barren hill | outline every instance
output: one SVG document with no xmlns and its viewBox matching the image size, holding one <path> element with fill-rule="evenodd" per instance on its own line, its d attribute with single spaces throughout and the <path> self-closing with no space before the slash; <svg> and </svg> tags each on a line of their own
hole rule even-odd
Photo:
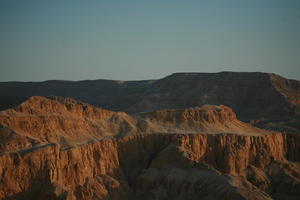
<svg viewBox="0 0 300 200">
<path fill-rule="evenodd" d="M 53 97 L 43 97 L 35 96 L 28 99 L 13 109 L 9 109 L 4 111 L 0 111 L 0 124 L 2 132 L 1 137 L 2 151 L 13 151 L 51 143 L 58 143 L 66 147 L 75 145 L 85 143 L 91 140 L 95 140 L 100 139 L 105 136 L 123 135 L 136 133 L 135 120 L 125 113 L 119 112 L 114 112 L 95 107 L 69 98 Z"/>
<path fill-rule="evenodd" d="M 149 132 L 157 132 L 164 133 L 162 132 L 185 133 L 205 134 L 214 133 L 230 133 L 246 135 L 253 135 L 268 134 L 269 132 L 254 127 L 249 124 L 239 121 L 236 117 L 236 115 L 231 108 L 223 105 L 215 106 L 217 105 L 206 105 L 199 107 L 194 107 L 182 109 L 157 110 L 157 111 L 138 113 L 139 124 L 139 128 L 143 131 L 143 128 Z"/>
<path fill-rule="evenodd" d="M 85 143 L 94 140 L 98 140 L 110 136 L 121 136 L 135 134 L 169 133 L 173 134 L 178 133 L 193 133 L 197 134 L 218 133 L 231 133 L 249 135 L 269 134 L 269 132 L 256 128 L 250 125 L 237 120 L 235 114 L 230 108 L 223 106 L 206 106 L 180 110 L 167 110 L 148 113 L 141 113 L 135 116 L 131 116 L 123 112 L 115 112 L 106 110 L 69 98 L 56 97 L 56 96 L 45 97 L 33 96 L 14 108 L 2 111 L 0 111 L 0 128 L 1 132 L 0 139 L 0 152 L 11 151 L 16 151 L 21 149 L 34 147 L 52 143 L 60 143 L 64 148 Z"/>
<path fill-rule="evenodd" d="M 260 117 L 275 117 L 292 114 L 298 111 L 300 100 L 300 81 L 286 79 L 278 75 L 256 72 L 250 73 L 242 72 L 221 72 L 219 73 L 176 73 L 159 80 L 139 81 L 121 81 L 99 80 L 73 81 L 61 81 L 57 80 L 41 82 L 0 82 L 0 88 L 1 92 L 0 96 L 4 106 L 5 100 L 21 98 L 33 96 L 46 96 L 53 95 L 73 98 L 104 108 L 117 111 L 122 111 L 133 113 L 151 111 L 161 109 L 172 109 L 192 107 L 207 104 L 217 105 L 224 104 L 234 109 L 242 119 L 256 119 Z"/>
<path fill-rule="evenodd" d="M 222 72 L 218 73 L 176 73 L 159 80 L 139 81 L 122 81 L 100 80 L 72 81 L 58 81 L 58 80 L 39 82 L 4 82 L 0 83 L 0 109 L 5 109 L 16 105 L 23 101 L 28 97 L 33 96 L 44 96 L 53 95 L 74 98 L 93 105 L 99 107 L 115 111 L 120 111 L 131 113 L 147 112 L 156 110 L 167 109 L 180 109 L 205 105 L 205 104 L 230 106 L 237 114 L 238 118 L 244 121 L 251 121 L 258 126 L 269 129 L 292 132 L 299 132 L 300 114 L 300 82 L 296 80 L 289 80 L 275 74 L 262 73 L 256 72 L 247 73 L 233 72 Z"/>
</svg>

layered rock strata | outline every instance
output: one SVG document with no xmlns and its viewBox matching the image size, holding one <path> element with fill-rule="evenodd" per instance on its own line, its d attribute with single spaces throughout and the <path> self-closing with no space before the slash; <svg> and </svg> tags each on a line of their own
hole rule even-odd
<svg viewBox="0 0 300 200">
<path fill-rule="evenodd" d="M 63 150 L 59 144 L 49 144 L 44 146 L 12 153 L 3 153 L 0 158 L 0 198 L 5 199 L 134 199 L 194 199 L 198 198 L 215 199 L 261 199 L 296 198 L 300 196 L 299 190 L 300 184 L 299 148 L 300 140 L 299 135 L 274 134 L 263 136 L 211 135 L 200 135 L 153 134 L 149 135 L 133 135 L 121 138 L 108 138 Z M 251 198 L 247 195 L 251 193 Z"/>
<path fill-rule="evenodd" d="M 195 199 L 299 199 L 300 193 L 300 134 L 285 134 L 265 131 L 254 127 L 249 124 L 237 120 L 235 113 L 229 107 L 208 105 L 201 107 L 173 110 L 162 110 L 137 114 L 133 116 L 120 112 L 114 112 L 97 108 L 69 98 L 51 97 L 31 97 L 17 107 L 0 112 L 0 199 L 51 199 L 82 200 L 99 199 L 104 200 L 143 199 L 150 200 L 159 199 L 163 200 L 174 199 L 178 200 Z"/>
</svg>

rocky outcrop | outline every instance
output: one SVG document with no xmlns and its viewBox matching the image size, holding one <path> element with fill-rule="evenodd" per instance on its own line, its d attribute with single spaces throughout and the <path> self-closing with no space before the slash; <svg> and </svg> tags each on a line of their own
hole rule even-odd
<svg viewBox="0 0 300 200">
<path fill-rule="evenodd" d="M 1 198 L 12 199 L 61 199 L 59 198 L 78 199 L 86 199 L 85 190 L 93 188 L 93 195 L 100 195 L 104 197 L 108 194 L 107 189 L 118 188 L 120 184 L 109 175 L 121 177 L 122 173 L 119 163 L 117 151 L 115 151 L 115 142 L 112 140 L 104 140 L 96 143 L 88 144 L 67 150 L 60 149 L 60 145 L 50 144 L 37 149 L 24 150 L 14 153 L 1 155 L 1 168 L 0 172 L 1 176 Z M 98 183 L 102 190 L 93 187 Z"/>
<path fill-rule="evenodd" d="M 153 132 L 192 133 L 206 133 L 204 134 L 213 133 L 229 133 L 255 135 L 264 134 L 268 134 L 268 132 L 262 130 L 249 125 L 240 121 L 236 117 L 236 115 L 231 108 L 222 105 L 218 106 L 212 105 L 205 105 L 201 107 L 195 107 L 183 109 L 171 110 L 160 110 L 151 112 L 141 113 L 137 115 L 140 119 L 138 128 L 145 132 Z"/>
<path fill-rule="evenodd" d="M 152 119 L 156 119 L 163 122 L 164 123 L 169 122 L 173 122 L 178 123 L 189 121 L 193 122 L 196 121 L 201 121 L 211 123 L 211 124 L 219 122 L 223 123 L 228 122 L 230 122 L 234 120 L 237 120 L 235 113 L 228 107 L 224 106 L 220 106 L 204 105 L 206 106 L 199 107 L 195 107 L 186 109 L 176 110 L 160 110 L 147 113 L 142 113 L 139 115 L 144 116 Z"/>
<path fill-rule="evenodd" d="M 120 112 L 114 112 L 95 107 L 69 98 L 51 97 L 42 97 L 34 96 L 21 103 L 21 104 L 13 109 L 10 109 L 0 112 L 0 129 L 1 133 L 0 138 L 0 151 L 14 151 L 50 143 L 58 143 L 66 147 L 84 143 L 93 140 L 112 135 L 123 135 L 136 133 L 135 120 L 127 114 Z"/>
<path fill-rule="evenodd" d="M 300 175 L 299 157 L 294 147 L 300 143 L 300 138 L 295 135 L 289 135 L 291 144 L 287 143 L 287 136 L 283 134 L 274 134 L 263 136 L 211 135 L 201 135 L 152 134 L 148 135 L 133 135 L 120 138 L 108 138 L 63 150 L 59 144 L 50 144 L 39 148 L 3 154 L 0 158 L 0 197 L 7 199 L 193 199 L 197 198 L 210 199 L 282 199 L 286 198 L 290 199 L 299 197 Z"/>
<path fill-rule="evenodd" d="M 285 134 L 265 131 L 254 127 L 238 120 L 233 110 L 226 106 L 214 106 L 210 105 L 185 109 L 171 110 L 163 110 L 140 113 L 133 116 L 120 112 L 114 112 L 97 108 L 70 98 L 34 96 L 23 102 L 17 107 L 0 112 L 0 199 L 53 199 L 82 200 L 99 199 L 103 200 L 136 199 L 175 199 L 179 200 L 194 199 L 299 199 L 300 175 L 300 134 Z"/>
<path fill-rule="evenodd" d="M 0 112 L 0 152 L 12 151 L 39 146 L 50 143 L 57 143 L 67 148 L 68 147 L 85 143 L 92 140 L 97 140 L 109 136 L 122 136 L 132 134 L 175 133 L 230 133 L 251 135 L 268 134 L 269 132 L 256 128 L 250 125 L 237 120 L 234 112 L 229 108 L 225 106 L 207 106 L 178 110 L 165 110 L 139 114 L 134 116 L 130 116 L 122 112 L 114 112 L 95 107 L 85 103 L 72 99 L 52 96 L 50 97 L 44 97 L 34 96 L 21 103 L 17 107 Z"/>
</svg>

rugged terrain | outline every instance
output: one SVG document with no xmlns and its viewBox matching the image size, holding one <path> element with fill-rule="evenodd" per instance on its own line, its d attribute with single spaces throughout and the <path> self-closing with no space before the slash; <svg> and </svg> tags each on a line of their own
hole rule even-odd
<svg viewBox="0 0 300 200">
<path fill-rule="evenodd" d="M 256 128 L 246 123 L 237 120 L 235 113 L 229 107 L 223 106 L 206 106 L 177 110 L 163 110 L 146 113 L 142 113 L 131 116 L 123 112 L 114 112 L 95 107 L 85 103 L 72 99 L 53 96 L 45 97 L 33 96 L 14 108 L 0 111 L 0 127 L 1 129 L 0 152 L 14 151 L 35 146 L 39 146 L 51 143 L 58 143 L 64 147 L 72 146 L 85 143 L 94 140 L 98 140 L 104 137 L 115 136 L 120 137 L 133 134 L 145 134 L 160 133 L 164 134 L 189 133 L 201 134 L 218 133 L 230 133 L 248 135 L 260 135 L 270 133 L 264 130 Z"/>
<path fill-rule="evenodd" d="M 299 132 L 300 122 L 300 82 L 296 80 L 289 80 L 275 74 L 262 73 L 256 72 L 247 73 L 233 72 L 221 72 L 219 73 L 176 73 L 158 80 L 136 81 L 87 80 L 83 81 L 62 81 L 56 80 L 41 82 L 4 82 L 0 83 L 0 110 L 6 109 L 16 105 L 23 101 L 30 96 L 44 96 L 53 95 L 74 98 L 93 105 L 99 107 L 115 111 L 122 111 L 128 113 L 133 113 L 146 112 L 164 109 L 182 109 L 200 106 L 207 104 L 216 105 L 224 105 L 230 107 L 236 112 L 239 119 L 243 121 L 250 122 L 254 125 L 267 129 L 286 132 L 295 133 Z"/>
<path fill-rule="evenodd" d="M 300 199 L 300 134 L 288 134 L 263 130 L 238 120 L 233 110 L 224 105 L 168 109 L 145 112 L 137 112 L 133 115 L 101 109 L 73 99 L 52 96 L 48 97 L 34 96 L 20 102 L 16 107 L 0 111 L 0 199 L 66 199 L 70 200 L 107 199 L 117 200 L 122 199 L 178 199 Z M 289 91 L 285 98 L 291 98 Z"/>
</svg>

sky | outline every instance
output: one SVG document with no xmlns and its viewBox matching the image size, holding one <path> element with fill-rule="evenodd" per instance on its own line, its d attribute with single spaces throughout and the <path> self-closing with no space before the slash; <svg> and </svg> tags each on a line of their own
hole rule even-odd
<svg viewBox="0 0 300 200">
<path fill-rule="evenodd" d="M 258 71 L 276 73 L 288 78 L 300 80 L 300 0 L 163 0 L 68 0 L 0 0 L 0 81 L 38 81 L 58 79 L 63 80 L 105 79 L 128 80 L 157 79 L 176 72 Z"/>
</svg>

